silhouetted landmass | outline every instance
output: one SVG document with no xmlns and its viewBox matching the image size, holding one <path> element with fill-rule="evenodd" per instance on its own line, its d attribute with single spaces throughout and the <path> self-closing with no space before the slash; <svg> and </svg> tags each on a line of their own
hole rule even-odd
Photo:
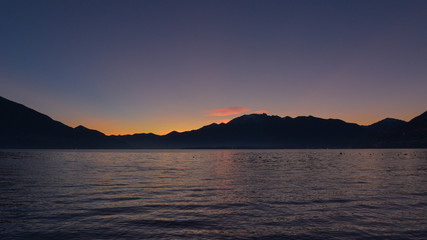
<svg viewBox="0 0 427 240">
<path fill-rule="evenodd" d="M 402 127 L 406 124 L 406 122 L 398 119 L 391 118 L 387 118 L 375 123 L 368 126 L 369 130 L 380 133 L 380 132 L 384 132 L 389 131 Z"/>
<path fill-rule="evenodd" d="M 0 97 L 0 110 L 1 114 L 0 121 L 0 148 L 122 148 L 127 146 L 123 143 L 105 135 L 98 131 L 88 129 L 82 126 L 73 128 L 56 121 L 45 115 L 31 109 L 25 106 Z"/>
<path fill-rule="evenodd" d="M 427 148 L 427 112 L 424 113 L 414 118 L 402 126 L 398 128 L 383 132 L 380 136 L 378 143 L 383 144 L 379 146 L 384 146 L 392 148 Z"/>
<path fill-rule="evenodd" d="M 166 135 L 161 136 L 150 133 L 137 134 L 120 136 L 107 136 L 99 131 L 88 129 L 83 126 L 72 128 L 52 119 L 47 116 L 22 105 L 0 97 L 0 148 L 106 148 L 136 149 L 153 148 L 427 148 L 427 112 L 407 122 L 400 120 L 388 118 L 368 126 L 362 126 L 337 119 L 324 119 L 311 116 L 294 118 L 288 117 L 270 116 L 266 114 L 254 114 L 237 117 L 226 124 L 210 124 L 199 129 L 180 133 L 174 131 Z"/>
</svg>

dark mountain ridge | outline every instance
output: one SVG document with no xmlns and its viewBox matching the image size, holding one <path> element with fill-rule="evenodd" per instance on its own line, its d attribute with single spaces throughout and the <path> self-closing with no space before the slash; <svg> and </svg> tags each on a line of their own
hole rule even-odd
<svg viewBox="0 0 427 240">
<path fill-rule="evenodd" d="M 427 147 L 427 111 L 409 122 L 388 118 L 368 126 L 362 126 L 337 119 L 324 119 L 311 116 L 305 116 L 293 118 L 289 117 L 271 116 L 264 114 L 253 114 L 240 116 L 225 124 L 210 124 L 199 129 L 179 133 L 175 131 L 162 136 L 150 133 L 142 133 L 130 135 L 107 136 L 99 131 L 80 126 L 73 128 L 67 126 L 21 104 L 0 97 L 0 148 L 106 148 L 134 149 L 155 148 L 391 148 L 412 147 L 423 148 Z"/>
<path fill-rule="evenodd" d="M 396 129 L 404 126 L 407 122 L 397 119 L 391 118 L 387 118 L 372 124 L 368 126 L 365 126 L 369 129 L 373 131 L 380 132 L 388 131 Z"/>
<path fill-rule="evenodd" d="M 54 120 L 47 116 L 27 107 L 4 98 L 0 96 L 0 110 L 1 114 L 0 121 L 0 148 L 67 148 L 122 148 L 127 146 L 121 142 L 113 139 L 98 131 L 79 126 L 75 128 L 70 127 L 60 122 Z"/>
</svg>

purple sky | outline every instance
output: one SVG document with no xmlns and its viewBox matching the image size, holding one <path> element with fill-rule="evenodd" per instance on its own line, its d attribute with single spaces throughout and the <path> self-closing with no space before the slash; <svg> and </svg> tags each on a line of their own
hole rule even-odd
<svg viewBox="0 0 427 240">
<path fill-rule="evenodd" d="M 284 116 L 312 115 L 327 118 L 337 118 L 361 124 L 370 124 L 386 117 L 408 120 L 427 110 L 427 1 L 231 1 L 227 0 L 202 1 L 37 1 L 3 0 L 0 5 L 0 95 L 33 108 L 71 126 L 82 125 L 111 134 L 145 132 L 166 133 L 173 130 L 191 130 L 213 122 L 226 121 L 242 114 L 258 112 Z"/>
</svg>

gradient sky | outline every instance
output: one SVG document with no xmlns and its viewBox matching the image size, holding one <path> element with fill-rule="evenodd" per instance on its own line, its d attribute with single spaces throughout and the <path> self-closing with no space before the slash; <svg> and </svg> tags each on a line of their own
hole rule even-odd
<svg viewBox="0 0 427 240">
<path fill-rule="evenodd" d="M 361 124 L 370 124 L 387 117 L 409 120 L 427 110 L 427 1 L 341 1 L 252 1 L 248 0 L 182 1 L 89 1 L 41 1 L 1 0 L 0 5 L 0 95 L 23 104 L 74 127 L 80 124 L 110 134 L 121 134 L 143 132 L 165 133 L 175 130 L 181 131 L 195 129 L 212 122 L 222 122 L 245 113 L 262 112 L 282 116 L 311 115 L 326 118 L 337 118 Z"/>
</svg>

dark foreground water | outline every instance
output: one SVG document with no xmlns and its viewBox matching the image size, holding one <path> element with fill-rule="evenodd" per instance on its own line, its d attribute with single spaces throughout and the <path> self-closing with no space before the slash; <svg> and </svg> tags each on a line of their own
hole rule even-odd
<svg viewBox="0 0 427 240">
<path fill-rule="evenodd" d="M 234 239 L 427 239 L 427 150 L 153 150 L 131 151 L 52 151 L 13 150 L 0 152 L 0 239 Z"/>
</svg>

